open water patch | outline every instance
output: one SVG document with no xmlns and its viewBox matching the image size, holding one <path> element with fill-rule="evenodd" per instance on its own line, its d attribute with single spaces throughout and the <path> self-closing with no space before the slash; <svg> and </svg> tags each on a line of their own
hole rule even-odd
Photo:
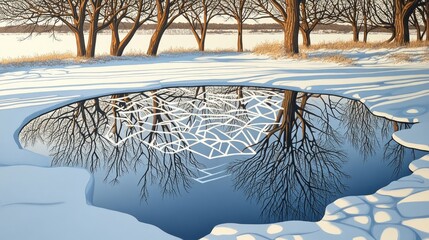
<svg viewBox="0 0 429 240">
<path fill-rule="evenodd" d="M 373 116 L 364 105 L 356 101 L 334 96 L 314 94 L 277 89 L 233 86 L 217 87 L 202 86 L 197 87 L 169 88 L 136 93 L 119 94 L 80 101 L 45 114 L 33 120 L 23 128 L 20 134 L 20 140 L 27 149 L 52 156 L 52 166 L 64 166 L 83 167 L 94 173 L 95 182 L 93 205 L 131 214 L 141 221 L 155 225 L 169 233 L 185 239 L 196 239 L 208 234 L 215 225 L 223 223 L 270 223 L 288 220 L 318 221 L 323 215 L 326 205 L 343 196 L 370 194 L 399 177 L 410 174 L 408 164 L 422 154 L 404 147 L 393 141 L 391 136 L 394 131 L 410 127 L 410 124 L 395 122 Z"/>
</svg>

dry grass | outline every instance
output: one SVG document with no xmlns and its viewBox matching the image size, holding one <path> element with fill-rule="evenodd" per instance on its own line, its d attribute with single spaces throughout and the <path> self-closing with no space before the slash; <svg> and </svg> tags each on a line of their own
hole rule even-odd
<svg viewBox="0 0 429 240">
<path fill-rule="evenodd" d="M 329 62 L 337 63 L 341 65 L 350 65 L 354 64 L 354 60 L 345 56 L 341 54 L 326 54 L 328 55 L 317 56 L 309 58 L 309 59 L 314 61 Z"/>
<path fill-rule="evenodd" d="M 288 55 L 284 54 L 284 50 L 282 42 L 266 42 L 256 46 L 253 50 L 253 52 L 259 55 L 267 55 L 275 59 L 282 58 L 294 59 L 301 60 L 305 59 L 313 61 L 331 62 L 338 63 L 344 65 L 349 65 L 354 63 L 353 60 L 341 54 L 331 54 L 312 56 L 306 52 L 302 52 L 298 54 L 294 55 Z"/>
<path fill-rule="evenodd" d="M 337 41 L 339 42 L 335 42 L 323 43 L 315 44 L 309 47 L 304 47 L 304 49 L 311 50 L 329 49 L 338 50 L 362 49 L 389 49 L 401 47 L 408 48 L 426 47 L 429 46 L 429 42 L 423 41 L 414 41 L 405 46 L 401 46 L 393 42 L 388 43 L 384 41 L 385 42 L 370 42 L 366 43 L 362 42 L 344 41 Z"/>
<path fill-rule="evenodd" d="M 31 64 L 52 64 L 56 63 L 60 61 L 72 61 L 74 62 L 83 61 L 83 58 L 79 58 L 75 57 L 72 53 L 50 53 L 52 54 L 47 54 L 23 57 L 13 58 L 0 59 L 0 65 L 9 66 L 17 66 Z"/>
<path fill-rule="evenodd" d="M 280 58 L 285 56 L 284 53 L 284 48 L 282 43 L 280 42 L 266 42 L 259 44 L 253 49 L 253 53 L 257 54 L 258 55 L 267 55 L 275 59 Z"/>
<path fill-rule="evenodd" d="M 229 52 L 233 52 L 237 51 L 235 49 L 225 48 L 210 50 L 206 50 L 203 52 L 197 50 L 199 49 L 195 48 L 186 48 L 181 47 L 177 48 L 172 48 L 162 51 L 161 54 L 174 54 L 172 55 L 187 53 L 218 53 Z M 129 55 L 128 53 L 127 56 Z"/>
<path fill-rule="evenodd" d="M 394 53 L 396 54 L 391 54 L 389 57 L 394 60 L 394 61 L 399 63 L 402 62 L 412 62 L 413 60 L 411 55 L 407 53 Z"/>
</svg>

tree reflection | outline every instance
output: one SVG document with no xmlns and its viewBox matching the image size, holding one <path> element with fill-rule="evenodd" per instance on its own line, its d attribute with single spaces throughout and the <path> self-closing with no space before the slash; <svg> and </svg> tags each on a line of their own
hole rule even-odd
<svg viewBox="0 0 429 240">
<path fill-rule="evenodd" d="M 249 155 L 247 159 L 228 163 L 236 188 L 244 191 L 249 198 L 256 199 L 262 206 L 262 214 L 266 219 L 278 221 L 296 218 L 315 220 L 333 196 L 337 196 L 346 188 L 342 181 L 348 176 L 341 170 L 345 157 L 340 144 L 346 139 L 366 158 L 374 154 L 379 143 L 379 136 L 390 137 L 392 132 L 409 127 L 408 125 L 376 118 L 361 103 L 340 98 L 285 90 L 247 87 L 202 87 L 163 89 L 131 94 L 121 94 L 81 101 L 46 114 L 30 122 L 20 134 L 22 142 L 27 145 L 40 141 L 50 146 L 53 166 L 78 166 L 87 168 L 92 172 L 102 169 L 106 171 L 105 180 L 116 184 L 127 172 L 138 172 L 142 199 L 146 199 L 149 194 L 148 189 L 151 184 L 158 184 L 163 194 L 176 194 L 191 187 L 198 174 L 198 169 L 202 168 L 196 156 L 210 159 L 230 157 L 236 155 Z M 397 173 L 401 169 L 407 149 L 390 139 L 385 146 L 384 154 Z M 344 128 L 345 139 L 337 129 L 339 121 Z"/>
<path fill-rule="evenodd" d="M 384 146 L 384 161 L 388 161 L 389 165 L 394 168 L 394 174 L 398 175 L 403 166 L 407 154 L 412 154 L 412 159 L 416 158 L 415 150 L 407 148 L 404 146 L 398 143 L 391 137 L 388 141 Z M 385 128 L 394 130 L 390 132 L 390 136 L 394 132 L 405 129 L 409 129 L 412 125 L 407 123 L 400 123 L 398 122 L 385 120 Z"/>
<path fill-rule="evenodd" d="M 149 184 L 158 183 L 164 193 L 177 193 L 182 188 L 188 188 L 194 176 L 194 171 L 198 164 L 191 152 L 184 151 L 178 152 L 166 150 L 161 152 L 141 140 L 147 139 L 152 143 L 167 141 L 171 141 L 175 138 L 183 138 L 182 134 L 171 131 L 173 126 L 163 124 L 164 119 L 171 119 L 163 103 L 164 99 L 153 92 L 150 97 L 145 93 L 130 95 L 113 95 L 112 97 L 98 98 L 86 101 L 82 101 L 54 111 L 32 121 L 21 132 L 21 140 L 25 145 L 32 144 L 39 140 L 49 145 L 53 166 L 77 166 L 84 167 L 93 172 L 101 167 L 106 169 L 106 179 L 117 183 L 120 176 L 132 170 L 142 172 L 140 181 L 142 198 L 146 198 L 148 194 L 147 189 Z M 152 115 L 143 119 L 137 110 L 146 104 L 151 110 Z M 148 133 L 139 129 L 145 124 L 151 124 L 152 131 Z"/>
<path fill-rule="evenodd" d="M 285 90 L 283 94 L 282 106 L 278 113 L 274 124 L 266 130 L 267 135 L 256 145 L 256 154 L 246 160 L 233 163 L 229 170 L 234 176 L 237 189 L 243 189 L 250 198 L 256 198 L 263 206 L 262 213 L 266 218 L 278 221 L 293 218 L 314 218 L 320 214 L 319 210 L 325 206 L 331 194 L 340 192 L 345 188 L 341 181 L 346 175 L 341 171 L 341 165 L 345 155 L 338 148 L 340 140 L 338 132 L 331 124 L 331 120 L 337 118 L 338 112 L 333 108 L 331 98 Z M 310 98 L 319 100 L 309 102 Z"/>
<path fill-rule="evenodd" d="M 362 153 L 365 159 L 375 154 L 375 149 L 380 146 L 379 138 L 380 134 L 382 139 L 389 139 L 384 145 L 384 154 L 383 159 L 389 163 L 394 169 L 394 174 L 398 175 L 403 165 L 406 154 L 410 153 L 415 157 L 415 151 L 407 148 L 394 141 L 392 137 L 392 133 L 400 130 L 410 128 L 412 124 L 402 123 L 377 117 L 368 110 L 364 104 L 353 100 L 344 100 L 347 102 L 341 106 L 343 106 L 342 123 L 346 130 L 345 134 L 351 144 L 361 153 Z"/>
</svg>

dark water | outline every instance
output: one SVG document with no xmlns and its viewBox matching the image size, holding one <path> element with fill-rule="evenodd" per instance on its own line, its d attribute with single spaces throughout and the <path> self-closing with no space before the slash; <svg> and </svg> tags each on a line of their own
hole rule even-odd
<svg viewBox="0 0 429 240">
<path fill-rule="evenodd" d="M 84 167 L 95 173 L 94 205 L 131 214 L 143 222 L 154 224 L 169 233 L 185 239 L 196 239 L 208 234 L 215 225 L 222 223 L 265 223 L 296 219 L 307 220 L 319 220 L 323 215 L 325 206 L 341 196 L 369 194 L 399 177 L 409 174 L 408 163 L 423 153 L 401 147 L 390 138 L 393 130 L 411 127 L 406 124 L 398 123 L 375 117 L 361 103 L 337 97 L 303 93 L 284 90 L 241 87 L 200 87 L 166 89 L 137 93 L 115 95 L 85 100 L 48 113 L 30 122 L 20 133 L 21 142 L 29 149 L 40 152 L 46 151 L 53 157 L 52 165 Z"/>
</svg>

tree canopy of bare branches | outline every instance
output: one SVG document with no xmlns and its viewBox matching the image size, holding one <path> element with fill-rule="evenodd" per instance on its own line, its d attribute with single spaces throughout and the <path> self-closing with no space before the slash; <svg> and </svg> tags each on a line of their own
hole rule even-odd
<svg viewBox="0 0 429 240">
<path fill-rule="evenodd" d="M 174 21 L 192 6 L 194 0 L 155 0 L 156 6 L 155 14 L 156 16 L 156 22 L 157 26 L 150 40 L 149 46 L 147 51 L 147 55 L 156 56 L 157 54 L 160 42 L 165 31 Z"/>
<path fill-rule="evenodd" d="M 198 44 L 199 51 L 204 51 L 205 47 L 205 43 L 209 22 L 216 16 L 220 14 L 220 0 L 194 0 L 194 3 L 189 6 L 188 10 L 183 13 L 183 15 L 188 22 L 191 28 L 191 30 Z"/>
<path fill-rule="evenodd" d="M 303 37 L 303 45 L 307 47 L 311 45 L 311 41 L 310 36 L 311 33 L 315 28 L 318 24 L 329 24 L 333 23 L 338 19 L 335 15 L 335 11 L 334 7 L 336 3 L 332 0 L 301 0 L 301 22 L 300 27 L 301 33 Z"/>
<path fill-rule="evenodd" d="M 243 25 L 246 20 L 250 19 L 254 16 L 255 12 L 251 0 L 221 0 L 221 5 L 220 5 L 223 14 L 235 20 L 237 24 L 237 52 L 243 52 Z"/>
<path fill-rule="evenodd" d="M 109 26 L 111 30 L 112 36 L 110 51 L 110 55 L 117 56 L 121 56 L 129 43 L 137 31 L 142 25 L 150 20 L 154 17 L 155 6 L 153 0 L 109 0 L 109 7 L 111 12 L 115 12 L 118 9 L 124 9 L 121 14 L 114 16 Z M 127 34 L 121 39 L 119 33 L 120 25 L 124 22 L 128 22 L 132 23 L 131 29 L 127 30 Z"/>
</svg>

